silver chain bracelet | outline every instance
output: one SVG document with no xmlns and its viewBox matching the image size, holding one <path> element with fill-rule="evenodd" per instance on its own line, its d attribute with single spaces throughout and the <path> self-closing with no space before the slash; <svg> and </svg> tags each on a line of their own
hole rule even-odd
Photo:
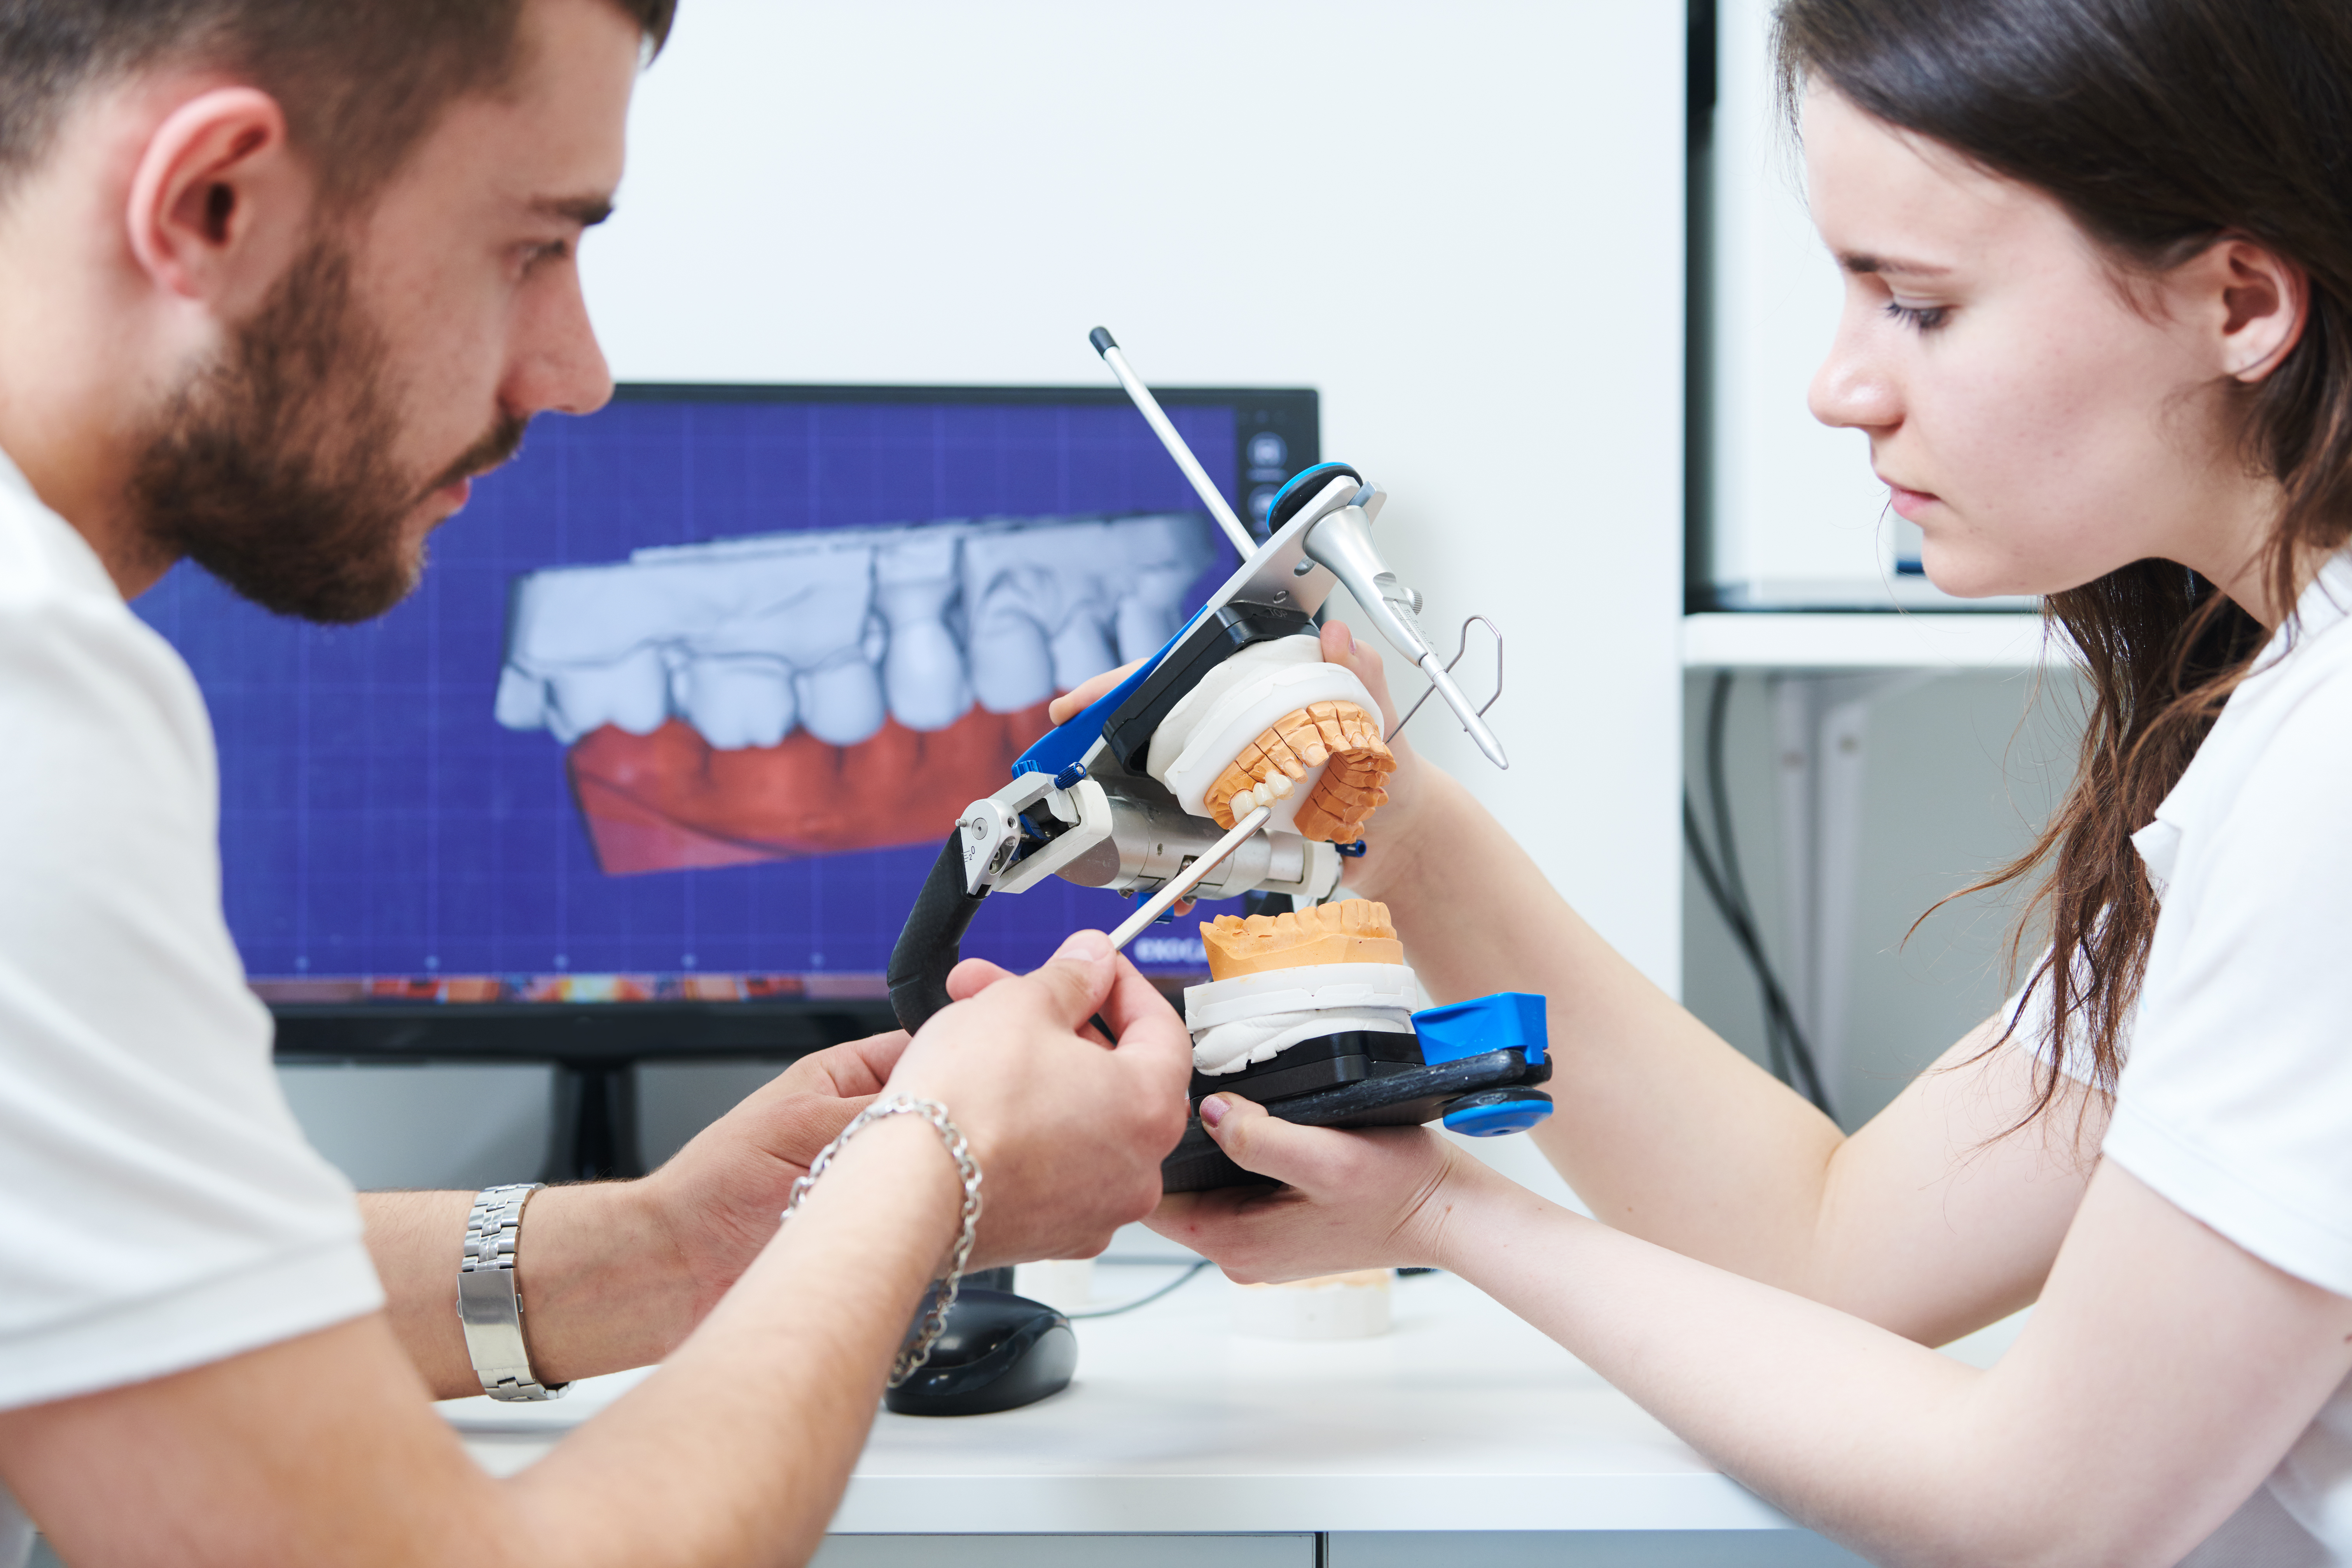
<svg viewBox="0 0 2352 1568">
<path fill-rule="evenodd" d="M 914 1339 L 897 1355 L 887 1386 L 898 1388 L 925 1364 L 944 1328 L 974 1242 L 982 1207 L 982 1173 L 970 1150 L 968 1140 L 950 1120 L 944 1106 L 934 1101 L 902 1095 L 871 1104 L 853 1118 L 835 1139 L 814 1157 L 804 1176 L 795 1181 L 782 1218 L 787 1223 L 850 1136 L 880 1119 L 899 1113 L 922 1116 L 939 1132 L 957 1166 L 962 1187 L 961 1227 L 944 1278 L 938 1285 Z"/>
</svg>

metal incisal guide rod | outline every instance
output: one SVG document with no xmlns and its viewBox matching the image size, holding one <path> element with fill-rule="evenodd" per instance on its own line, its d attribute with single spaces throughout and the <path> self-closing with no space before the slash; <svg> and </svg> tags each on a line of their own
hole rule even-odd
<svg viewBox="0 0 2352 1568">
<path fill-rule="evenodd" d="M 1116 928 L 1109 936 L 1109 946 L 1115 953 L 1155 921 L 1160 915 L 1198 885 L 1270 820 L 1272 814 L 1270 807 L 1261 806 L 1251 810 L 1202 856 L 1186 866 Z"/>
<path fill-rule="evenodd" d="M 1128 363 L 1108 329 L 1097 326 L 1090 334 L 1090 340 L 1114 373 L 1244 561 L 1254 554 L 1259 545 L 1219 491 L 1149 390 Z"/>
<path fill-rule="evenodd" d="M 1508 768 L 1507 756 L 1483 717 L 1484 708 L 1473 708 L 1419 628 L 1415 613 L 1417 601 L 1385 568 L 1369 537 L 1369 513 L 1360 506 L 1364 497 L 1377 495 L 1377 487 L 1365 485 L 1357 501 L 1323 518 L 1303 542 L 1306 558 L 1334 574 L 1391 643 L 1416 664 L 1486 757 L 1497 768 Z M 1218 490 L 1154 397 L 1132 370 L 1108 329 L 1097 326 L 1088 338 L 1246 563 L 1260 548 Z"/>
</svg>

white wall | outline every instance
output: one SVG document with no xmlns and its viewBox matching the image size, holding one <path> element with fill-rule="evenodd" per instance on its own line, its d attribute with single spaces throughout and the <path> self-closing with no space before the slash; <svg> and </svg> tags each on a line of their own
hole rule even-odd
<svg viewBox="0 0 2352 1568">
<path fill-rule="evenodd" d="M 674 42 L 640 85 L 619 216 L 585 251 L 591 304 L 619 377 L 649 380 L 1108 384 L 1085 334 L 1108 324 L 1148 378 L 1165 384 L 1308 384 L 1324 393 L 1324 454 L 1360 464 L 1395 497 L 1380 528 L 1392 567 L 1426 593 L 1432 628 L 1484 611 L 1511 636 L 1510 692 L 1495 716 L 1515 766 L 1497 775 L 1433 709 L 1414 731 L 1517 830 L 1558 884 L 1649 974 L 1677 980 L 1684 8 L 1589 0 L 1191 0 L 1146 5 L 1125 0 L 685 0 Z"/>
</svg>

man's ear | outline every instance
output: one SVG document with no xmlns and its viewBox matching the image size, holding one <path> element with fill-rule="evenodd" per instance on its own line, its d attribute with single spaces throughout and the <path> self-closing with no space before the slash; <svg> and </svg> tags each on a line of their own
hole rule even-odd
<svg viewBox="0 0 2352 1568">
<path fill-rule="evenodd" d="M 2223 373 L 2249 384 L 2263 380 L 2281 363 L 2303 335 L 2308 316 L 2309 285 L 2305 269 L 2251 240 L 2226 236 L 2201 258 L 2209 267 L 2208 287 L 2218 287 L 2221 316 L 2221 352 Z"/>
<path fill-rule="evenodd" d="M 131 178 L 126 218 L 131 254 L 139 266 L 163 291 L 233 314 L 276 281 L 309 224 L 312 184 L 290 150 L 283 110 L 272 97 L 248 86 L 212 88 L 180 104 L 155 128 L 142 153 Z"/>
</svg>

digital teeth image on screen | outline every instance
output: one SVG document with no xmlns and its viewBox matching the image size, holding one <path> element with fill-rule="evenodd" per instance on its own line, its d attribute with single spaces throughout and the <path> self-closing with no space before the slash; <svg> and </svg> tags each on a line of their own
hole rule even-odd
<svg viewBox="0 0 2352 1568">
<path fill-rule="evenodd" d="M 1187 591 L 1217 553 L 1210 519 L 1196 511 L 1134 515 L 992 517 L 789 532 L 635 550 L 625 560 L 534 570 L 513 580 L 495 705 L 497 723 L 513 731 L 543 730 L 559 745 L 601 869 L 613 875 L 720 866 L 937 841 L 971 800 L 999 787 L 1017 756 L 1046 730 L 1049 699 L 1099 673 L 1153 652 L 1181 626 Z"/>
</svg>

